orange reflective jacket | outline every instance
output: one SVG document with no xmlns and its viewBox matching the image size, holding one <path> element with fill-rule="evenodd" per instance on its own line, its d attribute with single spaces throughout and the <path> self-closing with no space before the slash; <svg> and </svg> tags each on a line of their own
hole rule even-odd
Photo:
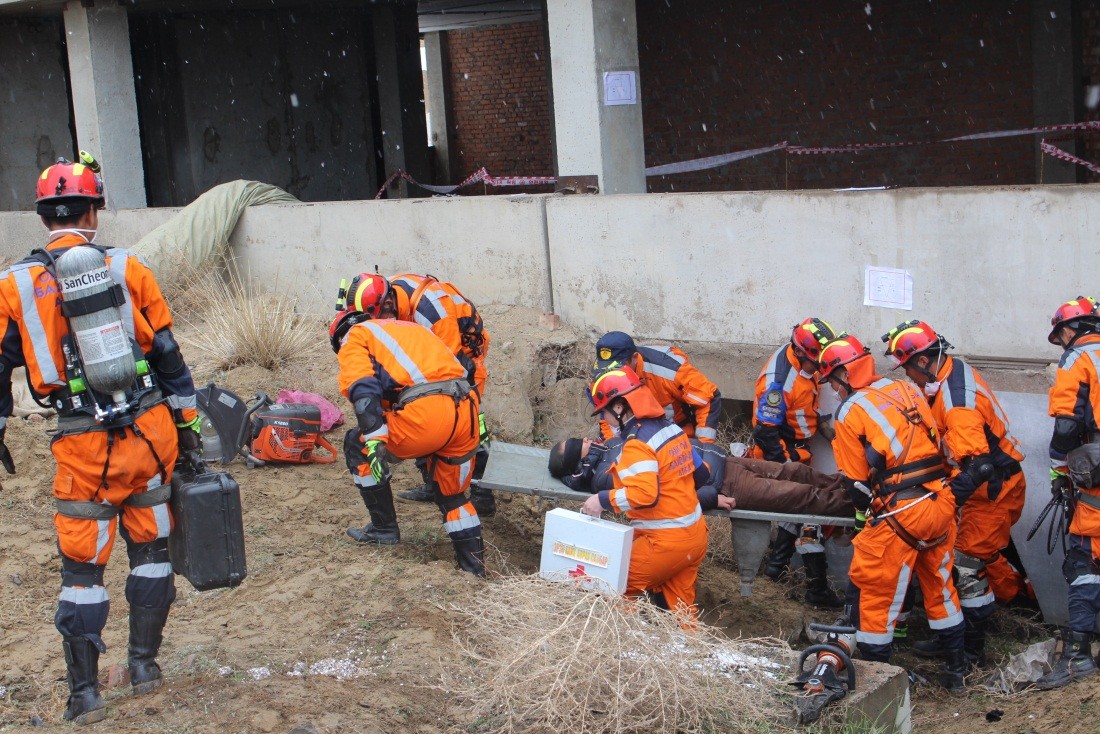
<svg viewBox="0 0 1100 734">
<path fill-rule="evenodd" d="M 1100 440 L 1097 418 L 1100 413 L 1100 334 L 1085 334 L 1065 351 L 1060 360 L 1054 384 L 1049 393 L 1049 414 L 1056 419 L 1069 419 L 1077 424 L 1075 436 L 1070 440 L 1080 446 L 1088 440 Z M 1100 538 L 1100 507 L 1092 506 L 1100 503 L 1100 488 L 1077 488 L 1092 499 L 1077 502 L 1070 528 L 1070 533 Z M 1058 450 L 1053 439 L 1050 451 L 1052 467 L 1065 472 L 1065 454 L 1074 447 L 1058 442 L 1064 450 Z"/>
<path fill-rule="evenodd" d="M 936 376 L 941 388 L 930 400 L 933 415 L 940 430 L 946 458 L 956 466 L 961 466 L 965 459 L 979 455 L 1002 452 L 1018 462 L 1024 459 L 1018 442 L 1009 431 L 1009 421 L 994 393 L 979 373 L 962 360 L 948 356 Z"/>
<path fill-rule="evenodd" d="M 718 422 L 721 415 L 721 396 L 717 386 L 692 365 L 685 353 L 672 346 L 639 346 L 631 366 L 664 409 L 665 418 L 680 426 L 690 436 L 710 442 L 716 440 Z M 613 438 L 614 433 L 605 421 L 600 420 L 601 433 L 605 439 Z"/>
<path fill-rule="evenodd" d="M 475 364 L 475 384 L 482 391 L 486 377 L 485 360 L 490 341 L 490 337 L 476 308 L 453 284 L 437 280 L 429 276 L 410 274 L 398 274 L 389 279 L 394 290 L 397 316 L 400 320 L 413 321 L 429 329 L 444 342 L 455 356 L 464 355 Z"/>
<path fill-rule="evenodd" d="M 809 460 L 809 451 L 802 445 L 816 433 L 818 420 L 818 400 L 819 388 L 814 375 L 807 375 L 802 371 L 791 345 L 787 344 L 772 354 L 756 381 L 752 423 L 754 427 L 754 455 L 758 458 L 782 462 L 787 460 L 798 461 Z"/>
</svg>

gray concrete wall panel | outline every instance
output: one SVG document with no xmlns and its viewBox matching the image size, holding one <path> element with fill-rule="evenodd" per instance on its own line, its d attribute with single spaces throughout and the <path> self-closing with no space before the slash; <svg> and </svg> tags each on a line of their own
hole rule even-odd
<svg viewBox="0 0 1100 734">
<path fill-rule="evenodd" d="M 41 170 L 53 163 L 58 156 L 73 157 L 74 146 L 69 123 L 70 116 L 60 16 L 54 17 L 14 18 L 0 19 L 0 86 L 0 128 L 3 132 L 3 143 L 0 147 L 0 210 L 33 210 L 36 179 Z"/>
</svg>

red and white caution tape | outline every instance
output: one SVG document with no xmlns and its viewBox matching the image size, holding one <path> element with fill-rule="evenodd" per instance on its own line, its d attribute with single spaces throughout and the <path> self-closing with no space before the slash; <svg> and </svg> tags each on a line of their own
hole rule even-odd
<svg viewBox="0 0 1100 734">
<path fill-rule="evenodd" d="M 1100 165 L 1095 164 L 1072 155 L 1065 151 L 1043 140 L 1040 145 L 1042 152 L 1060 160 L 1080 165 L 1095 173 L 1100 173 Z"/>
<path fill-rule="evenodd" d="M 556 181 L 556 177 L 548 176 L 526 176 L 494 177 L 483 167 L 456 185 L 442 186 L 423 184 L 417 181 L 404 170 L 399 170 L 389 177 L 377 193 L 374 198 L 379 199 L 388 187 L 399 178 L 426 190 L 441 194 L 449 194 L 462 188 L 477 183 L 483 183 L 489 186 L 499 187 L 543 185 L 553 185 Z"/>
</svg>

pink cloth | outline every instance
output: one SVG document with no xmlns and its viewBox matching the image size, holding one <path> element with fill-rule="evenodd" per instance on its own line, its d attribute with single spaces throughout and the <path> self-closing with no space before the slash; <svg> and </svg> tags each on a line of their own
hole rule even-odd
<svg viewBox="0 0 1100 734">
<path fill-rule="evenodd" d="M 326 432 L 344 423 L 345 419 L 343 412 L 336 406 L 321 395 L 315 393 L 296 390 L 284 390 L 279 391 L 276 402 L 280 404 L 305 403 L 317 406 L 320 410 L 320 427 L 322 432 Z"/>
</svg>

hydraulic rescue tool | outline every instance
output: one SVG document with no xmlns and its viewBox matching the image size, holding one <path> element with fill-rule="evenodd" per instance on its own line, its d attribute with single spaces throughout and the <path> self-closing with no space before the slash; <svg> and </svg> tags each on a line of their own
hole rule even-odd
<svg viewBox="0 0 1100 734">
<path fill-rule="evenodd" d="M 856 689 L 856 673 L 850 656 L 854 645 L 856 629 L 850 626 L 809 623 L 809 629 L 820 634 L 819 641 L 802 651 L 796 669 L 799 677 L 790 683 L 805 694 L 796 698 L 796 711 L 800 724 L 808 724 L 817 720 L 825 706 L 841 699 Z M 808 671 L 804 670 L 804 664 L 811 656 L 815 656 L 813 668 Z"/>
</svg>

